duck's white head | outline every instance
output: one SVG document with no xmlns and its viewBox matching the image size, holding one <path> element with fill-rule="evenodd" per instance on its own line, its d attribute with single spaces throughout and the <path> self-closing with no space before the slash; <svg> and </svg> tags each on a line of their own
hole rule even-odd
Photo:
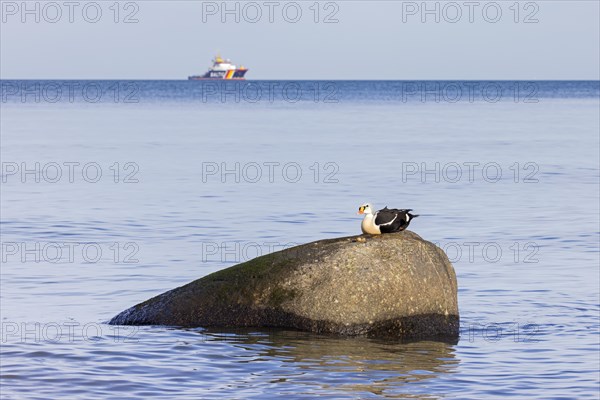
<svg viewBox="0 0 600 400">
<path fill-rule="evenodd" d="M 373 214 L 373 212 L 371 204 L 367 203 L 365 203 L 359 207 L 358 214 Z"/>
</svg>

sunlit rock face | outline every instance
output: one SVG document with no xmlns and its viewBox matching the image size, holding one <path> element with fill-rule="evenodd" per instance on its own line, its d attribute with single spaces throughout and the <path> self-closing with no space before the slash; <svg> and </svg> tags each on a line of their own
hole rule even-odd
<svg viewBox="0 0 600 400">
<path fill-rule="evenodd" d="M 290 328 L 322 333 L 415 339 L 456 338 L 459 333 L 459 319 L 456 276 L 453 267 L 441 249 L 410 231 L 373 236 L 365 235 L 317 241 L 272 253 L 214 273 L 148 300 L 122 312 L 111 320 L 110 325 L 163 325 L 187 327 L 261 327 Z"/>
</svg>

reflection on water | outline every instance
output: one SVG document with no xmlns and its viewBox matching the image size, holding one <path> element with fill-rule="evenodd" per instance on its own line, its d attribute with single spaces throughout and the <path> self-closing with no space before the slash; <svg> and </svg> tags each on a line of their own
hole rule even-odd
<svg viewBox="0 0 600 400">
<path fill-rule="evenodd" d="M 265 398 L 265 393 L 276 395 L 290 394 L 295 398 L 311 398 L 317 395 L 329 398 L 367 398 L 371 397 L 439 399 L 439 387 L 432 391 L 427 383 L 455 374 L 459 365 L 453 345 L 437 342 L 397 343 L 366 338 L 354 338 L 317 335 L 300 331 L 196 330 L 166 329 L 162 327 L 129 327 L 132 331 L 118 335 L 107 335 L 69 342 L 40 343 L 5 343 L 4 354 L 10 360 L 3 365 L 2 382 L 18 390 L 36 386 L 36 393 L 32 398 L 52 398 L 57 391 L 70 398 L 86 393 L 102 397 L 121 392 L 138 397 L 167 397 L 176 390 L 180 398 Z M 49 387 L 43 382 L 54 382 Z M 20 364 L 11 360 L 24 360 Z"/>
<path fill-rule="evenodd" d="M 206 341 L 225 341 L 243 350 L 244 357 L 237 362 L 253 362 L 259 360 L 279 360 L 283 363 L 292 363 L 300 375 L 305 371 L 323 376 L 323 389 L 338 389 L 347 394 L 371 393 L 388 397 L 406 397 L 404 385 L 421 382 L 454 372 L 459 361 L 455 356 L 453 346 L 445 343 L 428 341 L 403 343 L 366 338 L 349 338 L 317 335 L 296 331 L 274 331 L 267 333 L 238 330 L 225 332 L 206 330 L 199 333 Z M 288 378 L 277 378 L 276 382 L 286 382 Z M 423 396 L 419 395 L 414 398 L 432 398 L 427 395 Z"/>
</svg>

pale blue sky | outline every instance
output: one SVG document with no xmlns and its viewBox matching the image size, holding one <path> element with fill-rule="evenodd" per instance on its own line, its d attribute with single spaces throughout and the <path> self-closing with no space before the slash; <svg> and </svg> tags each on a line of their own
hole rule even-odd
<svg viewBox="0 0 600 400">
<path fill-rule="evenodd" d="M 186 79 L 188 75 L 204 73 L 216 51 L 249 69 L 247 79 L 599 79 L 599 1 L 547 1 L 521 2 L 515 7 L 515 1 L 476 2 L 471 10 L 461 0 L 448 7 L 447 2 L 427 2 L 431 10 L 438 6 L 439 23 L 435 21 L 436 13 L 422 14 L 421 2 L 383 1 L 348 1 L 320 2 L 316 24 L 314 1 L 272 1 L 273 22 L 269 22 L 269 6 L 263 1 L 238 3 L 240 22 L 235 22 L 235 14 L 225 15 L 227 21 L 221 22 L 222 2 L 182 1 L 149 1 L 121 2 L 116 24 L 114 1 L 97 1 L 103 14 L 96 23 L 87 22 L 82 12 L 85 5 L 89 20 L 95 19 L 95 6 L 84 0 L 73 8 L 73 23 L 69 22 L 69 7 L 61 6 L 62 16 L 57 17 L 56 10 L 42 2 L 38 4 L 40 23 L 35 22 L 36 13 L 23 15 L 20 1 L 2 1 L 0 65 L 2 78 L 47 79 Z M 138 22 L 126 24 L 122 22 L 130 12 Z M 287 22 L 296 16 L 297 4 L 302 12 L 297 23 Z M 324 18 L 331 13 L 338 23 L 323 23 Z M 263 16 L 253 23 L 258 7 Z M 233 10 L 237 2 L 228 2 L 228 6 Z M 29 2 L 27 6 L 34 10 L 35 2 Z M 497 4 L 502 14 L 497 18 Z M 525 23 L 526 19 L 538 22 Z"/>
</svg>

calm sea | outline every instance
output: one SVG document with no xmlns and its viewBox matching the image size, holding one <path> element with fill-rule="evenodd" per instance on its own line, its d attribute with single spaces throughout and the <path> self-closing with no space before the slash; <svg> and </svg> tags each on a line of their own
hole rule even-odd
<svg viewBox="0 0 600 400">
<path fill-rule="evenodd" d="M 598 399 L 600 358 L 599 177 L 600 82 L 424 81 L 271 81 L 221 82 L 155 81 L 1 81 L 1 314 L 2 324 L 1 393 L 3 399 L 177 398 L 324 398 Z M 420 216 L 410 229 L 445 249 L 458 274 L 461 336 L 457 344 L 430 342 L 405 343 L 262 329 L 178 329 L 167 327 L 113 327 L 104 322 L 127 307 L 207 274 L 268 252 L 315 240 L 361 233 L 357 207 L 367 201 L 377 207 L 413 208 Z"/>
</svg>

